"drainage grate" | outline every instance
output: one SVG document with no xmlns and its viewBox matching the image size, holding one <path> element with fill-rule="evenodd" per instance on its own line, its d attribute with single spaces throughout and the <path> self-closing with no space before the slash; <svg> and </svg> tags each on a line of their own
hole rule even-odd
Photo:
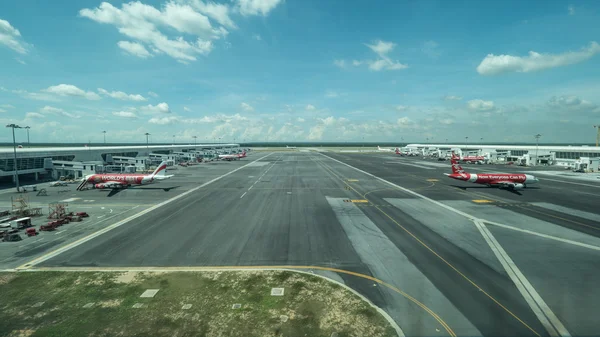
<svg viewBox="0 0 600 337">
<path fill-rule="evenodd" d="M 284 294 L 284 288 L 272 288 L 271 291 L 271 296 L 283 296 Z"/>
</svg>

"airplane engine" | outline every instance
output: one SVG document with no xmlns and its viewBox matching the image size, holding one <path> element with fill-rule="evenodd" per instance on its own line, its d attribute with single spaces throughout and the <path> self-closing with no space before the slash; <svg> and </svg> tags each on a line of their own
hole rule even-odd
<svg viewBox="0 0 600 337">
<path fill-rule="evenodd" d="M 524 184 L 518 183 L 513 185 L 513 189 L 517 190 L 519 189 L 523 189 L 525 187 Z"/>
<path fill-rule="evenodd" d="M 96 184 L 95 183 L 94 188 L 98 189 L 102 189 L 106 188 L 106 185 L 104 184 Z"/>
</svg>

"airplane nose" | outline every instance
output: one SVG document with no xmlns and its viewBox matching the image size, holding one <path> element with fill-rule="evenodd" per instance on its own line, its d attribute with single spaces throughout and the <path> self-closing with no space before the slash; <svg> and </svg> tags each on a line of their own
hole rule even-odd
<svg viewBox="0 0 600 337">
<path fill-rule="evenodd" d="M 526 182 L 530 184 L 532 183 L 536 183 L 539 182 L 538 178 L 534 177 L 536 176 L 530 175 L 527 174 L 526 177 Z"/>
</svg>

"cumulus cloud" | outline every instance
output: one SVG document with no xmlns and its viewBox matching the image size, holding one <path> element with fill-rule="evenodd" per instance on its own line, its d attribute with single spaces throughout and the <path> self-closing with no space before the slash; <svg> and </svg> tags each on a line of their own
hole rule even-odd
<svg viewBox="0 0 600 337">
<path fill-rule="evenodd" d="M 470 111 L 479 112 L 489 112 L 495 110 L 495 106 L 493 101 L 486 101 L 479 99 L 474 99 L 476 100 L 471 100 L 467 102 L 467 107 Z"/>
<path fill-rule="evenodd" d="M 81 117 L 67 112 L 60 108 L 56 108 L 51 106 L 44 106 L 44 107 L 40 109 L 40 112 L 44 114 L 51 114 L 68 117 L 71 118 L 77 118 Z"/>
<path fill-rule="evenodd" d="M 43 114 L 35 112 L 27 112 L 25 117 L 28 119 L 38 119 L 45 118 L 45 116 Z"/>
<path fill-rule="evenodd" d="M 400 112 L 405 111 L 409 108 L 408 106 L 398 105 L 396 107 L 395 105 L 395 110 L 399 111 Z"/>
<path fill-rule="evenodd" d="M 313 111 L 316 110 L 316 107 L 310 104 L 308 104 L 305 108 L 305 110 L 309 111 Z"/>
<path fill-rule="evenodd" d="M 26 62 L 19 58 L 15 58 L 15 60 L 19 63 L 23 65 L 26 65 Z"/>
<path fill-rule="evenodd" d="M 167 125 L 176 123 L 180 122 L 179 118 L 176 116 L 168 116 L 166 117 L 155 117 L 151 118 L 148 122 L 151 124 L 163 125 Z"/>
<path fill-rule="evenodd" d="M 199 0 L 189 0 L 187 1 L 179 1 L 189 3 L 193 8 L 198 10 L 198 11 L 216 21 L 220 24 L 228 28 L 233 29 L 238 28 L 229 16 L 230 11 L 230 7 L 224 4 L 217 3 L 211 2 L 206 2 Z"/>
<path fill-rule="evenodd" d="M 397 125 L 401 127 L 406 127 L 411 126 L 413 125 L 413 121 L 408 117 L 402 117 L 397 119 Z"/>
<path fill-rule="evenodd" d="M 158 96 L 159 95 L 154 92 L 150 91 L 149 90 L 148 95 L 154 98 L 157 98 Z"/>
<path fill-rule="evenodd" d="M 380 40 L 376 40 L 371 44 L 364 44 L 370 49 L 378 55 L 378 59 L 372 60 L 354 60 L 350 63 L 356 67 L 364 64 L 369 66 L 368 67 L 371 71 L 391 70 L 398 70 L 407 68 L 408 66 L 392 59 L 387 55 L 395 48 L 396 44 Z M 344 69 L 349 63 L 342 59 L 334 60 L 334 65 Z"/>
<path fill-rule="evenodd" d="M 443 97 L 443 100 L 449 101 L 462 100 L 463 98 L 462 96 L 448 95 Z"/>
<path fill-rule="evenodd" d="M 144 101 L 148 100 L 141 95 L 137 94 L 127 94 L 121 91 L 115 91 L 109 92 L 106 90 L 102 88 L 98 88 L 98 92 L 106 96 L 120 100 L 129 101 Z"/>
<path fill-rule="evenodd" d="M 146 106 L 139 107 L 141 108 L 139 109 L 147 113 L 159 114 L 162 113 L 162 114 L 169 113 L 171 112 L 168 104 L 164 102 L 163 102 L 153 106 L 153 105 L 149 104 Z"/>
<path fill-rule="evenodd" d="M 282 2 L 282 0 L 237 0 L 237 7 L 240 13 L 245 16 L 256 15 L 260 15 L 265 16 Z"/>
<path fill-rule="evenodd" d="M 2 104 L 1 106 L 0 104 L 0 108 L 11 109 L 16 108 L 12 105 L 8 104 Z"/>
<path fill-rule="evenodd" d="M 21 34 L 18 29 L 12 26 L 8 21 L 0 19 L 0 45 L 3 45 L 11 49 L 20 54 L 26 54 L 30 46 L 21 39 Z"/>
<path fill-rule="evenodd" d="M 247 112 L 251 112 L 255 110 L 254 109 L 250 104 L 243 102 L 240 104 L 241 109 Z"/>
<path fill-rule="evenodd" d="M 186 105 L 185 107 L 184 105 L 183 110 L 187 112 L 191 112 L 191 108 L 190 110 Z"/>
<path fill-rule="evenodd" d="M 61 96 L 65 96 L 82 97 L 89 100 L 98 100 L 102 98 L 94 92 L 90 91 L 85 91 L 73 85 L 67 84 L 60 84 L 55 86 L 51 86 L 41 91 L 54 94 Z"/>
<path fill-rule="evenodd" d="M 299 117 L 295 120 L 300 123 L 304 123 L 305 121 L 305 119 L 300 117 Z"/>
<path fill-rule="evenodd" d="M 160 10 L 152 6 L 137 2 L 124 3 L 118 8 L 107 2 L 103 2 L 96 8 L 90 9 L 86 8 L 79 11 L 79 15 L 99 23 L 113 25 L 117 28 L 120 33 L 136 41 L 131 43 L 122 43 L 118 46 L 137 56 L 146 57 L 151 54 L 148 49 L 155 54 L 165 54 L 180 62 L 185 63 L 197 60 L 196 55 L 208 55 L 213 49 L 212 41 L 226 36 L 229 32 L 223 27 L 213 27 L 207 16 L 198 12 L 188 4 L 178 3 L 172 1 L 163 6 Z M 168 31 L 173 30 L 180 34 L 194 35 L 195 40 L 187 41 L 181 35 L 172 39 L 160 30 Z M 216 7 L 207 7 L 206 11 L 214 12 Z M 131 44 L 136 43 L 141 46 Z"/>
<path fill-rule="evenodd" d="M 125 118 L 134 119 L 138 117 L 134 112 L 126 111 L 119 111 L 117 112 L 116 112 L 111 113 L 115 116 Z"/>
<path fill-rule="evenodd" d="M 597 42 L 593 41 L 588 46 L 584 47 L 579 51 L 571 51 L 558 54 L 543 54 L 532 51 L 530 51 L 528 56 L 522 57 L 520 56 L 488 54 L 482 61 L 477 68 L 477 72 L 482 75 L 496 75 L 511 72 L 519 72 L 524 73 L 544 70 L 583 62 L 600 53 L 600 46 Z"/>
<path fill-rule="evenodd" d="M 585 112 L 600 113 L 600 106 L 581 98 L 577 96 L 571 95 L 566 96 L 555 96 L 551 97 L 547 103 L 548 106 L 554 110 L 566 112 Z"/>
<path fill-rule="evenodd" d="M 124 41 L 119 41 L 117 44 L 119 47 L 129 54 L 135 56 L 142 58 L 147 58 L 153 55 L 142 45 L 142 44 L 134 42 Z"/>
</svg>

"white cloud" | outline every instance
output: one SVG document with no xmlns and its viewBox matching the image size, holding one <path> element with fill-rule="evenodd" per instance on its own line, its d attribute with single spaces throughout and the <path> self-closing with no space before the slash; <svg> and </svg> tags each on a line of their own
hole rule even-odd
<svg viewBox="0 0 600 337">
<path fill-rule="evenodd" d="M 89 91 L 87 92 L 73 85 L 65 84 L 61 84 L 49 87 L 41 91 L 54 94 L 61 96 L 68 96 L 81 97 L 85 98 L 89 100 L 98 100 L 102 98 L 99 95 L 93 92 Z"/>
<path fill-rule="evenodd" d="M 0 113 L 4 113 L 7 111 L 1 108 L 0 109 Z"/>
<path fill-rule="evenodd" d="M 472 111 L 477 112 L 487 112 L 495 110 L 495 106 L 493 101 L 486 101 L 479 99 L 474 99 L 476 100 L 471 100 L 467 102 L 467 108 Z"/>
<path fill-rule="evenodd" d="M 128 118 L 133 119 L 138 117 L 135 113 L 128 111 L 120 111 L 116 112 L 111 113 L 115 116 L 124 118 Z"/>
<path fill-rule="evenodd" d="M 103 1 L 98 8 L 90 9 L 83 9 L 78 12 L 80 16 L 93 20 L 99 23 L 114 25 L 120 33 L 147 46 L 146 51 L 150 50 L 156 54 L 164 53 L 180 62 L 185 63 L 196 60 L 196 55 L 207 55 L 213 50 L 212 40 L 227 36 L 228 32 L 224 27 L 214 28 L 206 16 L 196 11 L 189 5 L 169 2 L 159 10 L 152 6 L 137 2 L 123 3 L 120 9 L 115 7 L 109 3 Z M 181 36 L 171 39 L 158 29 L 175 30 L 180 34 L 184 33 L 195 36 L 196 41 L 187 41 Z M 137 56 L 145 55 L 141 48 L 130 45 Z"/>
<path fill-rule="evenodd" d="M 261 36 L 259 34 L 255 34 L 251 37 L 254 39 L 260 41 L 262 40 Z"/>
<path fill-rule="evenodd" d="M 189 4 L 200 12 L 215 20 L 220 24 L 228 28 L 233 29 L 237 28 L 235 24 L 229 16 L 230 9 L 227 5 L 211 2 L 206 2 L 199 0 L 189 0 L 184 2 L 190 3 Z"/>
<path fill-rule="evenodd" d="M 157 98 L 159 95 L 154 92 L 150 91 L 149 90 L 148 95 L 154 98 Z"/>
<path fill-rule="evenodd" d="M 254 108 L 250 105 L 248 103 L 242 102 L 240 105 L 241 108 L 245 111 L 250 112 L 254 111 Z"/>
<path fill-rule="evenodd" d="M 305 108 L 305 110 L 309 111 L 313 111 L 316 110 L 316 107 L 310 104 L 308 104 Z"/>
<path fill-rule="evenodd" d="M 448 95 L 446 96 L 444 96 L 443 99 L 444 100 L 448 101 L 461 100 L 464 98 L 460 96 Z"/>
<path fill-rule="evenodd" d="M 304 123 L 305 121 L 305 119 L 300 117 L 299 117 L 295 120 L 300 123 Z"/>
<path fill-rule="evenodd" d="M 254 15 L 258 15 L 267 16 L 269 12 L 282 2 L 282 0 L 237 0 L 238 9 L 241 14 L 245 16 Z"/>
<path fill-rule="evenodd" d="M 454 120 L 450 118 L 445 118 L 438 120 L 438 122 L 445 125 L 449 125 L 454 124 Z"/>
<path fill-rule="evenodd" d="M 45 118 L 45 116 L 43 114 L 35 112 L 29 112 L 27 113 L 25 118 L 30 119 L 38 119 Z"/>
<path fill-rule="evenodd" d="M 13 27 L 8 21 L 0 19 L 0 45 L 4 45 L 9 48 L 21 54 L 26 54 L 29 48 L 28 44 L 22 41 L 21 36 L 19 30 Z"/>
<path fill-rule="evenodd" d="M 50 113 L 51 114 L 63 116 L 71 118 L 77 118 L 81 117 L 67 112 L 62 109 L 49 106 L 45 106 L 39 110 L 41 111 L 39 112 L 46 114 Z"/>
<path fill-rule="evenodd" d="M 8 104 L 3 104 L 1 105 L 0 106 L 2 108 L 11 109 L 16 108 L 12 105 Z"/>
<path fill-rule="evenodd" d="M 151 124 L 166 125 L 177 123 L 180 121 L 178 117 L 176 116 L 169 116 L 165 117 L 155 117 L 151 118 L 148 122 Z"/>
<path fill-rule="evenodd" d="M 400 117 L 402 118 L 398 118 L 397 123 L 398 126 L 403 127 L 408 127 L 413 125 L 413 122 L 410 118 L 406 117 Z"/>
<path fill-rule="evenodd" d="M 588 46 L 583 48 L 579 51 L 572 51 L 559 54 L 542 54 L 532 51 L 530 51 L 528 56 L 524 57 L 508 55 L 500 55 L 488 54 L 482 61 L 477 68 L 478 73 L 482 75 L 495 75 L 510 72 L 532 72 L 584 62 L 600 52 L 600 46 L 597 42 L 593 41 Z"/>
<path fill-rule="evenodd" d="M 569 15 L 574 15 L 575 13 L 575 7 L 573 5 L 569 5 L 568 7 L 568 11 Z"/>
<path fill-rule="evenodd" d="M 341 60 L 335 59 L 337 60 L 334 60 L 333 64 L 338 67 L 340 68 L 344 68 L 346 67 L 346 63 L 345 60 Z"/>
<path fill-rule="evenodd" d="M 191 112 L 191 108 L 190 110 L 186 105 L 185 107 L 184 105 L 183 110 L 187 112 Z"/>
<path fill-rule="evenodd" d="M 399 105 L 395 107 L 396 110 L 400 112 L 405 111 L 410 107 L 407 106 Z"/>
<path fill-rule="evenodd" d="M 141 110 L 148 113 L 169 113 L 171 112 L 169 107 L 167 103 L 163 102 L 154 106 L 150 104 L 149 105 L 140 107 Z"/>
<path fill-rule="evenodd" d="M 600 113 L 600 106 L 597 105 L 589 101 L 585 100 L 573 95 L 567 96 L 554 96 L 550 98 L 547 104 L 550 108 L 563 112 L 573 113 L 578 112 L 583 112 Z"/>
<path fill-rule="evenodd" d="M 19 63 L 23 65 L 26 65 L 26 62 L 19 58 L 15 58 L 15 60 Z"/>
<path fill-rule="evenodd" d="M 136 56 L 142 58 L 147 58 L 152 56 L 148 50 L 141 44 L 136 42 L 123 41 L 119 41 L 117 44 L 119 47 L 128 53 L 134 56 Z"/>
<path fill-rule="evenodd" d="M 129 101 L 146 101 L 147 99 L 142 96 L 138 94 L 127 94 L 121 91 L 115 91 L 109 92 L 106 90 L 102 88 L 98 88 L 98 92 L 99 92 L 104 95 L 120 100 Z"/>
<path fill-rule="evenodd" d="M 223 123 L 240 122 L 246 122 L 250 120 L 246 117 L 239 115 L 241 114 L 228 115 L 220 114 L 210 116 L 205 116 L 201 118 L 197 119 L 186 119 L 182 120 L 183 123 L 190 124 L 220 123 L 219 122 Z"/>
<path fill-rule="evenodd" d="M 359 66 L 366 64 L 370 70 L 376 71 L 387 70 L 399 70 L 408 68 L 408 66 L 392 59 L 387 55 L 395 48 L 396 44 L 380 40 L 376 40 L 371 44 L 364 44 L 370 49 L 377 54 L 379 58 L 375 60 L 352 60 L 351 64 L 354 66 Z M 334 63 L 337 67 L 343 68 L 347 65 L 345 60 L 341 59 L 342 60 L 335 60 Z"/>
</svg>

